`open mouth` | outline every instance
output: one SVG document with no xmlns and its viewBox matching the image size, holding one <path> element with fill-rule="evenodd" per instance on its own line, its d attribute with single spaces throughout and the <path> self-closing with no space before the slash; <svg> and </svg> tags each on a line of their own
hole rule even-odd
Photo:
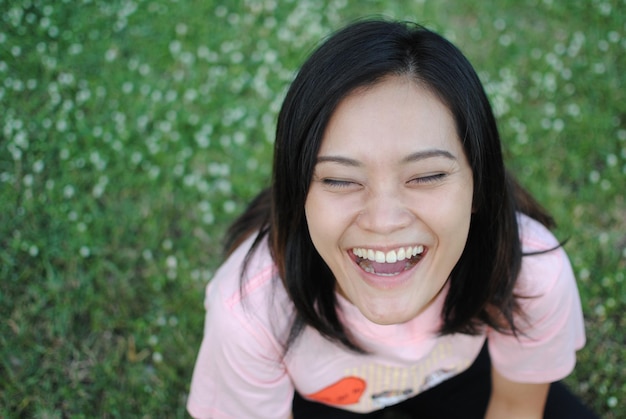
<svg viewBox="0 0 626 419">
<path fill-rule="evenodd" d="M 426 250 L 423 245 L 404 247 L 386 252 L 371 249 L 361 248 L 356 248 L 352 249 L 352 254 L 354 255 L 354 259 L 358 266 L 366 272 L 380 276 L 395 276 L 414 267 L 424 256 Z"/>
</svg>

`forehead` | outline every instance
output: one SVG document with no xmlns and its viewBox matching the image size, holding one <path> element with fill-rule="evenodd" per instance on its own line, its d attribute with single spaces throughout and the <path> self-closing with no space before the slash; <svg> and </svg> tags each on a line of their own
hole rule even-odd
<svg viewBox="0 0 626 419">
<path fill-rule="evenodd" d="M 360 151 L 368 153 L 387 154 L 395 152 L 413 152 L 429 148 L 443 149 L 463 154 L 462 148 L 451 113 L 444 103 L 427 89 L 408 77 L 399 76 L 386 79 L 372 86 L 358 89 L 341 101 L 332 116 L 326 129 L 320 150 L 320 155 Z"/>
</svg>

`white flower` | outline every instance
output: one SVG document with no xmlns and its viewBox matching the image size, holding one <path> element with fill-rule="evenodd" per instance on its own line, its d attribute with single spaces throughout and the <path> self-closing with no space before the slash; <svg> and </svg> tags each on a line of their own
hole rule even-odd
<svg viewBox="0 0 626 419">
<path fill-rule="evenodd" d="M 234 213 L 237 208 L 237 206 L 235 202 L 231 200 L 227 200 L 229 201 L 224 202 L 223 207 L 225 212 L 229 214 Z"/>
<path fill-rule="evenodd" d="M 187 34 L 188 28 L 186 24 L 184 23 L 178 23 L 176 26 L 176 32 L 179 36 L 183 36 Z"/>
<path fill-rule="evenodd" d="M 75 193 L 75 190 L 73 186 L 71 185 L 66 185 L 63 189 L 63 194 L 65 198 L 69 199 L 73 197 Z"/>
<path fill-rule="evenodd" d="M 111 62 L 115 60 L 117 58 L 118 54 L 118 50 L 115 48 L 111 48 L 105 52 L 105 59 L 107 62 Z"/>
<path fill-rule="evenodd" d="M 29 248 L 28 252 L 30 256 L 35 257 L 38 255 L 39 251 L 38 247 L 35 245 L 31 245 Z"/>
<path fill-rule="evenodd" d="M 32 186 L 34 179 L 32 174 L 26 174 L 23 178 L 23 182 L 25 186 L 29 187 Z"/>
<path fill-rule="evenodd" d="M 134 87 L 132 83 L 133 82 L 126 81 L 122 86 L 122 91 L 126 94 L 128 94 L 132 92 Z"/>
<path fill-rule="evenodd" d="M 76 55 L 80 54 L 83 50 L 83 46 L 81 44 L 75 43 L 68 48 L 68 53 L 71 55 Z"/>
<path fill-rule="evenodd" d="M 173 41 L 169 43 L 169 50 L 172 55 L 176 56 L 182 49 L 182 45 L 180 41 L 176 40 Z"/>
<path fill-rule="evenodd" d="M 166 258 L 166 265 L 168 269 L 172 269 L 172 270 L 176 269 L 178 265 L 176 257 L 172 255 L 171 255 Z"/>
<path fill-rule="evenodd" d="M 609 154 L 607 157 L 607 165 L 613 167 L 617 165 L 618 161 L 618 160 L 617 156 L 613 154 Z"/>
</svg>

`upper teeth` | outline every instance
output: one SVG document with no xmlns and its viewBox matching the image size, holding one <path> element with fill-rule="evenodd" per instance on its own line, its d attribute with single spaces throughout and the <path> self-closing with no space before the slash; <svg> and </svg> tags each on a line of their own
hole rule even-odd
<svg viewBox="0 0 626 419">
<path fill-rule="evenodd" d="M 381 263 L 393 263 L 407 259 L 422 254 L 424 251 L 424 246 L 419 245 L 417 246 L 411 246 L 385 252 L 377 250 L 361 248 L 355 248 L 351 251 L 358 257 Z"/>
</svg>

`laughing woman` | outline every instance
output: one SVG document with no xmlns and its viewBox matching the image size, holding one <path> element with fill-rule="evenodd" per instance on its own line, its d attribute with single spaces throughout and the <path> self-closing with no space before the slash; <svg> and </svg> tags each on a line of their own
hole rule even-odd
<svg viewBox="0 0 626 419">
<path fill-rule="evenodd" d="M 271 188 L 261 193 L 231 228 L 226 241 L 228 257 L 207 288 L 205 331 L 194 372 L 188 403 L 189 412 L 197 418 L 443 418 L 594 417 L 559 381 L 571 372 L 585 336 L 579 295 L 567 255 L 549 230 L 553 219 L 508 175 L 503 163 L 500 140 L 490 105 L 474 69 L 458 49 L 439 35 L 419 26 L 383 21 L 367 21 L 353 24 L 333 35 L 305 62 L 287 94 L 278 121 Z"/>
</svg>

